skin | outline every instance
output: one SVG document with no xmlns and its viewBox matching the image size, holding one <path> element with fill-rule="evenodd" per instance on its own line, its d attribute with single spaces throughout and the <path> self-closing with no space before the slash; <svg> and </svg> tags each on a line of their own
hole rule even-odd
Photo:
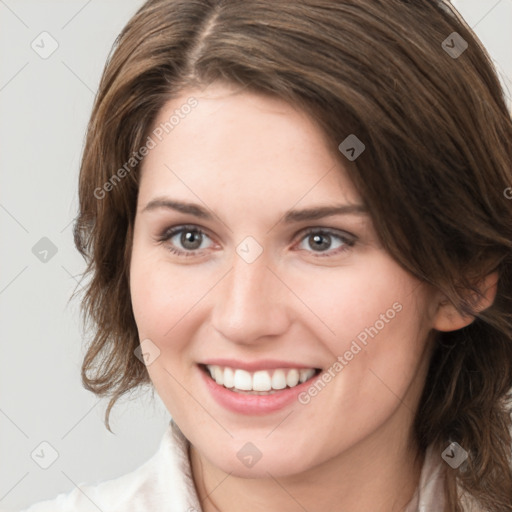
<svg viewBox="0 0 512 512">
<path fill-rule="evenodd" d="M 461 318 L 440 293 L 410 275 L 381 247 L 368 214 L 339 215 L 285 224 L 281 219 L 289 209 L 364 203 L 346 176 L 344 157 L 328 148 L 320 130 L 310 118 L 281 100 L 216 83 L 203 90 L 190 89 L 164 106 L 154 124 L 158 126 L 193 95 L 199 103 L 145 158 L 140 182 L 130 269 L 130 284 L 133 309 L 141 340 L 150 339 L 161 352 L 147 368 L 151 379 L 165 406 L 191 444 L 190 453 L 193 478 L 205 512 L 245 510 L 252 511 L 399 511 L 410 501 L 417 486 L 423 461 L 410 432 L 433 346 L 433 329 L 452 330 L 468 324 L 472 319 Z M 305 405 L 296 402 L 280 411 L 251 417 L 224 409 L 213 400 L 201 379 L 197 363 L 211 357 L 224 357 L 244 360 L 281 359 L 327 370 L 363 329 L 374 324 L 396 302 L 403 307 L 321 392 Z M 213 213 L 211 221 L 167 208 L 144 209 L 152 199 L 165 197 L 198 204 Z M 206 234 L 195 253 L 181 244 L 179 234 L 164 242 L 157 239 L 165 229 L 191 223 Z M 254 238 L 264 250 L 254 262 L 248 264 L 235 250 L 248 235 Z M 236 453 L 250 440 L 263 455 L 252 468 L 244 467 Z M 329 229 L 335 232 L 326 250 L 318 250 L 305 228 Z M 336 237 L 348 233 L 358 238 L 353 246 Z M 170 247 L 193 253 L 189 256 L 172 254 Z"/>
</svg>

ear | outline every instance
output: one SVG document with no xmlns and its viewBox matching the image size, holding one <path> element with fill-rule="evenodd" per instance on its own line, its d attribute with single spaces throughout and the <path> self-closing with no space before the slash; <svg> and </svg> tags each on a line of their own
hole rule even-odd
<svg viewBox="0 0 512 512">
<path fill-rule="evenodd" d="M 466 316 L 458 311 L 454 305 L 444 294 L 440 294 L 438 301 L 437 310 L 434 316 L 433 328 L 439 331 L 452 331 L 460 329 L 472 323 L 476 317 L 472 316 Z M 486 276 L 480 283 L 479 290 L 483 296 L 475 297 L 476 302 L 473 302 L 473 307 L 478 313 L 490 307 L 494 301 L 497 291 L 498 273 L 494 272 Z"/>
</svg>

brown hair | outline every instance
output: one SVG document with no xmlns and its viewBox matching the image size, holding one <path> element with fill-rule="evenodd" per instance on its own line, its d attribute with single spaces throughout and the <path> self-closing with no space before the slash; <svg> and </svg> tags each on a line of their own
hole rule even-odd
<svg viewBox="0 0 512 512">
<path fill-rule="evenodd" d="M 101 396 L 111 396 L 105 418 L 107 428 L 111 408 L 122 395 L 150 381 L 146 368 L 133 354 L 139 343 L 131 302 L 128 277 L 140 163 L 99 197 L 98 191 L 144 142 L 162 105 L 188 87 L 202 87 L 219 80 L 281 98 L 304 110 L 318 123 L 366 203 L 384 247 L 408 272 L 443 291 L 459 310 L 476 318 L 468 327 L 452 332 L 439 332 L 413 428 L 422 453 L 432 444 L 440 455 L 450 441 L 456 441 L 470 454 L 463 471 L 444 467 L 447 511 L 463 511 L 456 483 L 488 511 L 512 511 L 510 390 L 512 383 L 512 203 L 503 192 L 512 185 L 512 123 L 496 73 L 482 45 L 450 4 L 427 0 L 293 0 L 150 0 L 134 15 L 120 35 L 104 71 L 90 121 L 80 171 L 78 220 L 75 226 L 75 244 L 87 261 L 88 282 L 83 300 L 84 322 L 91 321 L 95 329 L 82 366 L 83 386 Z M 487 310 L 476 314 L 469 297 L 478 292 L 478 280 L 494 270 L 499 274 L 496 300 Z M 336 148 L 351 133 L 365 144 L 366 150 L 351 164 Z M 453 31 L 469 45 L 458 57 L 447 50 L 455 45 Z"/>
</svg>

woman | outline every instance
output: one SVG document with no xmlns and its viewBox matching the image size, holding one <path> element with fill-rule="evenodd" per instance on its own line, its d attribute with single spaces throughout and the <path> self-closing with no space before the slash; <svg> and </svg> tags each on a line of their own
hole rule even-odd
<svg viewBox="0 0 512 512">
<path fill-rule="evenodd" d="M 76 245 L 86 259 L 91 280 L 82 305 L 95 330 L 81 370 L 86 389 L 111 398 L 105 418 L 122 394 L 150 382 L 173 417 L 157 454 L 141 468 L 116 480 L 92 484 L 27 509 L 31 512 L 50 510 L 291 511 L 511 511 L 512 507 L 510 391 L 512 387 L 512 204 L 505 192 L 512 183 L 512 125 L 495 72 L 478 40 L 449 4 L 427 0 L 262 1 L 148 0 L 121 33 L 103 76 L 89 126 L 80 174 L 80 213 L 75 229 Z"/>
</svg>

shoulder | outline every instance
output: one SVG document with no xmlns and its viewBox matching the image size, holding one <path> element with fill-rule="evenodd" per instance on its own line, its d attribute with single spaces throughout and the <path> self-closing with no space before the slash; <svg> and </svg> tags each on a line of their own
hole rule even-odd
<svg viewBox="0 0 512 512">
<path fill-rule="evenodd" d="M 444 482 L 443 461 L 435 448 L 431 444 L 426 451 L 418 488 L 414 498 L 414 505 L 406 510 L 408 511 L 429 512 L 433 510 L 444 510 L 445 503 L 444 496 Z"/>
<path fill-rule="evenodd" d="M 32 505 L 20 512 L 66 512 L 70 511 L 83 512 L 96 512 L 100 510 L 104 512 L 117 510 L 136 499 L 140 489 L 151 485 L 151 478 L 158 458 L 154 456 L 147 462 L 132 472 L 114 479 L 92 484 L 80 483 L 70 492 L 60 494 L 53 499 L 39 502 Z"/>
<path fill-rule="evenodd" d="M 445 510 L 446 503 L 444 494 L 445 478 L 445 473 L 449 463 L 442 456 L 441 450 L 435 448 L 431 444 L 426 452 L 419 485 L 414 497 L 405 512 L 430 512 L 433 510 Z M 461 506 L 465 512 L 484 512 L 475 499 L 464 491 L 462 487 L 457 482 L 457 490 Z"/>
<path fill-rule="evenodd" d="M 114 479 L 94 484 L 79 483 L 71 492 L 60 494 L 53 499 L 36 503 L 19 512 L 151 512 L 155 510 L 186 510 L 198 504 L 191 475 L 188 454 L 188 442 L 175 424 L 171 421 L 156 453 L 144 464 L 130 473 Z"/>
</svg>

